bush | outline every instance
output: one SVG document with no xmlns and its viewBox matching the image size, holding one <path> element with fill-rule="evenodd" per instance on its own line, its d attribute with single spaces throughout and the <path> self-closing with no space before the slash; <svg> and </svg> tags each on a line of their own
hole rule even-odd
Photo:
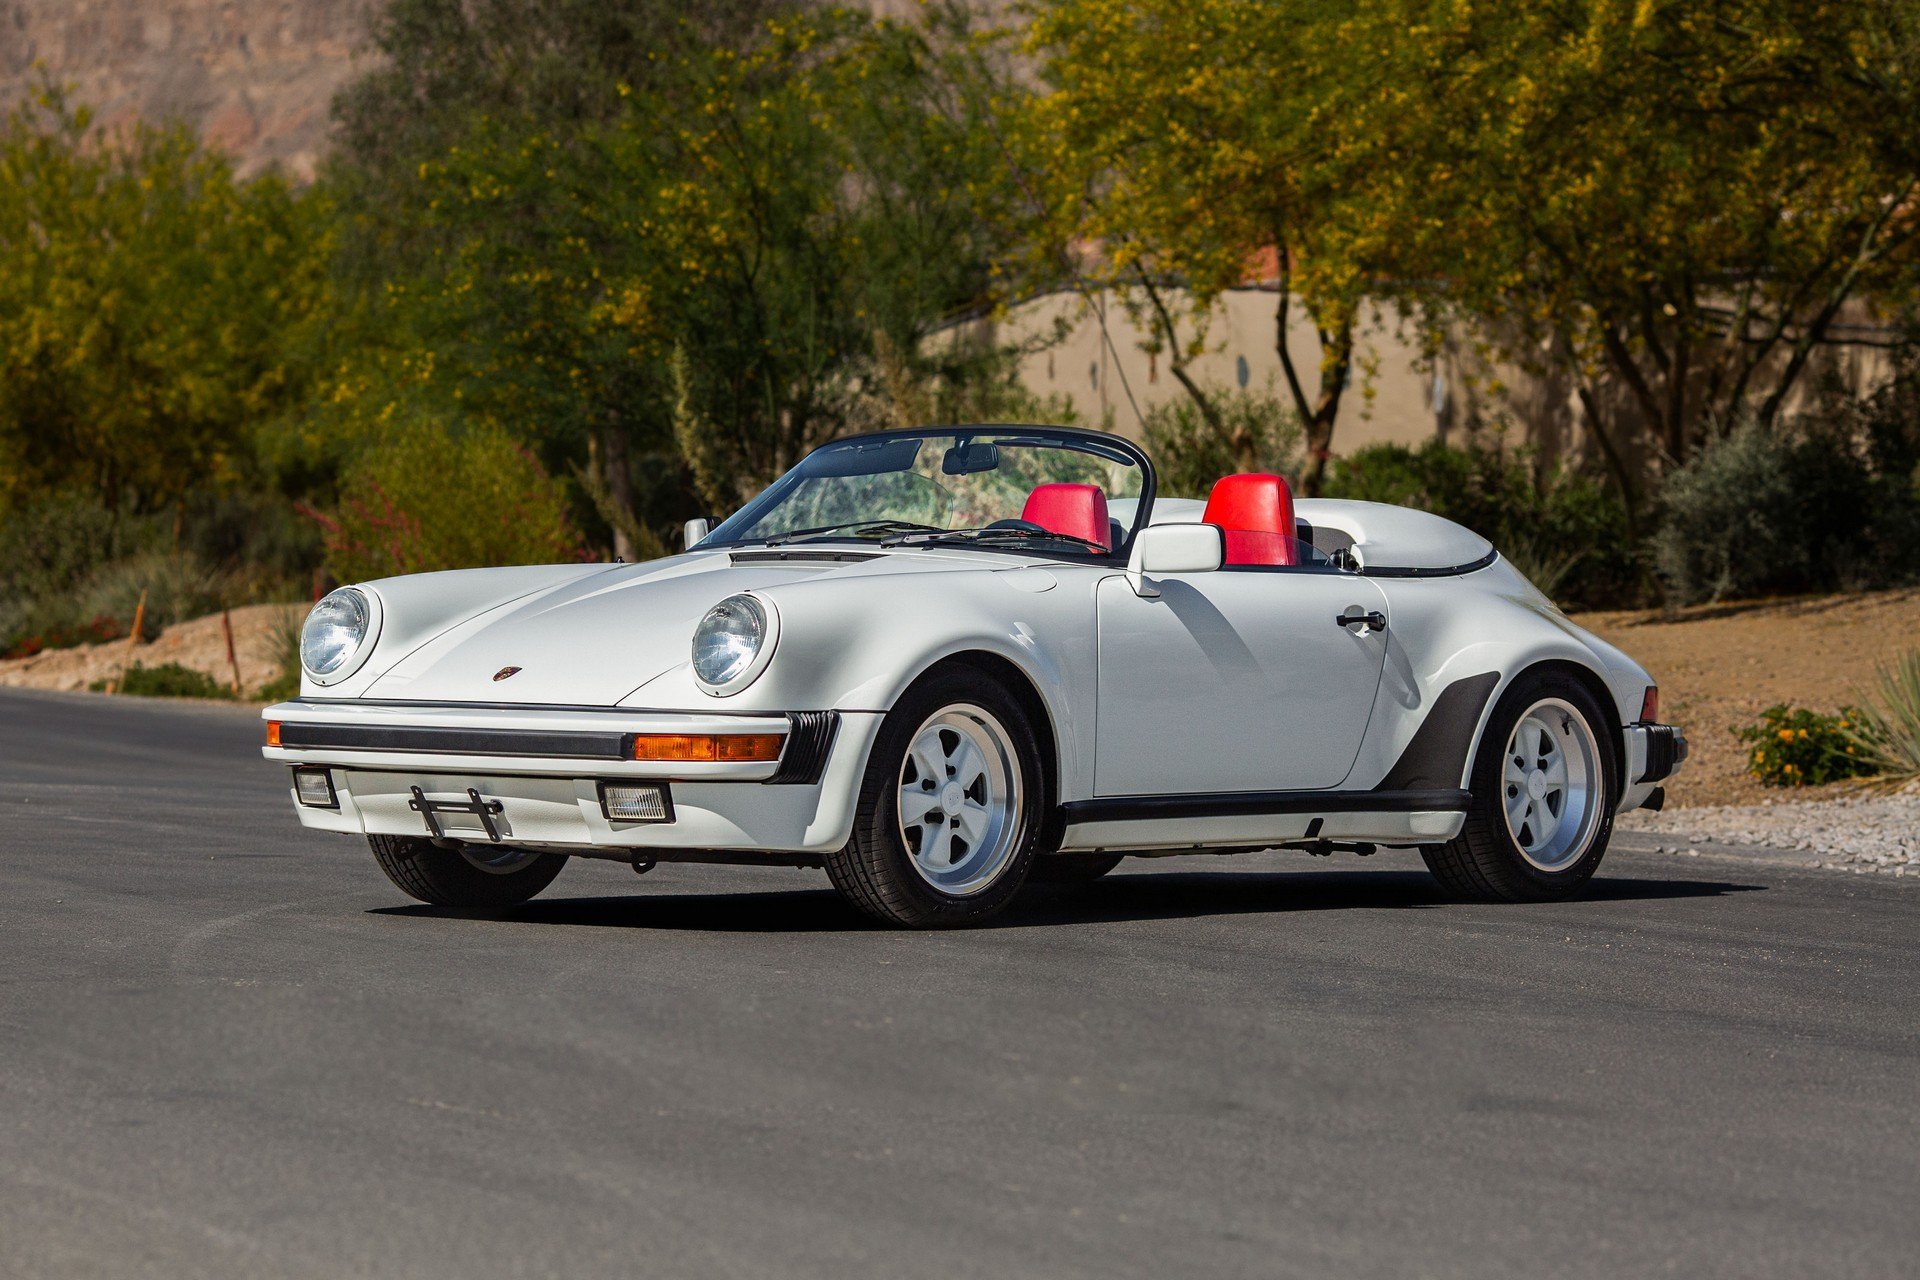
<svg viewBox="0 0 1920 1280">
<path fill-rule="evenodd" d="M 547 473 L 530 451 L 497 428 L 477 427 L 458 434 L 430 419 L 370 452 L 351 468 L 343 484 L 343 500 L 332 515 L 310 512 L 323 529 L 327 569 L 340 581 L 349 582 L 441 569 L 581 560 L 586 553 L 570 517 L 564 486 Z"/>
<path fill-rule="evenodd" d="M 16 656 L 126 635 L 132 611 L 121 614 L 99 608 L 89 599 L 85 584 L 113 560 L 155 540 L 152 523 L 114 513 L 90 497 L 63 492 L 8 508 L 0 522 L 0 653 Z"/>
<path fill-rule="evenodd" d="M 124 673 L 117 686 L 118 693 L 135 696 L 230 699 L 234 696 L 231 690 L 203 672 L 173 662 L 152 667 L 135 666 Z M 110 682 L 100 679 L 89 686 L 94 692 L 104 691 Z"/>
<path fill-rule="evenodd" d="M 126 619 L 129 625 L 120 631 L 124 636 L 143 598 L 146 602 L 142 631 L 145 638 L 152 639 L 165 627 L 219 610 L 229 594 L 227 581 L 187 552 L 146 551 L 104 565 L 91 576 L 77 594 L 85 612 L 92 617 Z"/>
<path fill-rule="evenodd" d="M 1710 443 L 1668 478 L 1662 497 L 1662 521 L 1652 543 L 1654 563 L 1673 603 L 1684 604 L 1734 597 L 1887 586 L 1913 580 L 1920 551 L 1920 507 L 1908 478 L 1879 473 L 1859 451 L 1855 436 L 1819 426 L 1800 438 L 1747 424 Z"/>
<path fill-rule="evenodd" d="M 1879 770 L 1857 743 L 1861 712 L 1853 708 L 1843 708 L 1834 716 L 1778 704 L 1764 712 L 1760 725 L 1734 731 L 1738 739 L 1752 746 L 1748 758 L 1748 773 L 1768 786 L 1820 785 L 1847 778 L 1870 776 Z"/>
<path fill-rule="evenodd" d="M 1896 779 L 1920 778 L 1920 650 L 1910 650 L 1894 663 L 1877 669 L 1877 688 L 1873 702 L 1859 711 L 1854 743 L 1878 773 Z"/>
<path fill-rule="evenodd" d="M 1151 407 L 1143 421 L 1143 439 L 1155 462 L 1160 494 L 1171 497 L 1205 498 L 1216 480 L 1225 475 L 1246 470 L 1297 476 L 1300 470 L 1303 434 L 1294 416 L 1271 395 L 1254 395 L 1238 389 L 1215 389 L 1206 392 L 1218 411 L 1227 437 L 1242 435 L 1252 444 L 1252 459 L 1244 458 L 1222 434 L 1207 423 L 1190 397 L 1182 396 Z"/>
<path fill-rule="evenodd" d="M 1369 446 L 1333 463 L 1326 488 L 1329 496 L 1413 506 L 1458 522 L 1487 538 L 1541 590 L 1562 603 L 1589 607 L 1630 603 L 1638 593 L 1639 568 L 1627 541 L 1624 509 L 1609 488 L 1576 472 L 1562 471 L 1540 484 L 1522 454 L 1478 446 L 1457 448 L 1434 439 L 1416 449 L 1391 443 Z"/>
</svg>

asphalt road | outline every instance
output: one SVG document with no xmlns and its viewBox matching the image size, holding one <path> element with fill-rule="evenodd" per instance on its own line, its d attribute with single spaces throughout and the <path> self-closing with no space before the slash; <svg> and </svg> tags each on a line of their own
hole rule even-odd
<svg viewBox="0 0 1920 1280">
<path fill-rule="evenodd" d="M 226 708 L 0 693 L 0 1276 L 49 1276 L 1380 1276 L 1912 1276 L 1920 1273 L 1920 889 L 1911 881 L 1619 852 L 1582 902 L 1542 907 L 1446 906 L 1406 857 L 1315 861 L 1296 854 L 1148 865 L 1072 895 L 1035 895 L 993 929 L 921 936 L 868 928 L 812 872 L 578 864 L 512 919 L 470 919 L 406 905 L 356 842 L 301 831 L 248 713 Z"/>
</svg>

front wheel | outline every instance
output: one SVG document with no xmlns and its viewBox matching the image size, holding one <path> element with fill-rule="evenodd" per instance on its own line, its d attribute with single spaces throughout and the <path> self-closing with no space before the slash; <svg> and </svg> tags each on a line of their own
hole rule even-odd
<svg viewBox="0 0 1920 1280">
<path fill-rule="evenodd" d="M 1449 843 L 1422 849 L 1427 866 L 1451 896 L 1480 901 L 1552 901 L 1572 896 L 1592 877 L 1606 851 L 1619 786 L 1616 759 L 1604 727 L 1607 713 L 1581 683 L 1557 672 L 1523 676 L 1499 701 L 1483 735 L 1470 780 L 1471 801 L 1461 834 Z"/>
<path fill-rule="evenodd" d="M 370 834 L 369 843 L 379 865 L 393 883 L 405 893 L 427 904 L 469 910 L 499 910 L 524 903 L 547 887 L 568 861 L 565 855 L 501 846 L 479 845 L 444 848 L 422 838 Z"/>
<path fill-rule="evenodd" d="M 850 842 L 825 859 L 834 886 L 856 907 L 884 923 L 922 928 L 978 923 L 1007 905 L 1025 880 L 1039 843 L 1049 800 L 1038 740 L 1029 715 L 1018 701 L 981 673 L 951 669 L 925 679 L 908 691 L 883 722 L 868 762 Z"/>
</svg>

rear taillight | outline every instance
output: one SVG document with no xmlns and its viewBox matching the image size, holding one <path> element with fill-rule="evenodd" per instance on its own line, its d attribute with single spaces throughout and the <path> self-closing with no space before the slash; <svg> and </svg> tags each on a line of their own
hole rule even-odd
<svg viewBox="0 0 1920 1280">
<path fill-rule="evenodd" d="M 1645 723 L 1657 723 L 1659 714 L 1659 692 L 1657 686 L 1649 685 L 1646 690 L 1643 699 L 1639 720 Z"/>
</svg>

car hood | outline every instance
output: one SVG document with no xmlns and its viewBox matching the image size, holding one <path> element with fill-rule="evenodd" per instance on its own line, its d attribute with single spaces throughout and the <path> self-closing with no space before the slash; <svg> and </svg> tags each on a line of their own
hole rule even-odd
<svg viewBox="0 0 1920 1280">
<path fill-rule="evenodd" d="M 843 558 L 750 559 L 717 552 L 619 568 L 505 602 L 458 621 L 403 656 L 367 686 L 361 696 L 371 700 L 473 702 L 591 706 L 613 706 L 655 677 L 689 661 L 693 629 L 711 607 L 729 595 L 825 575 L 944 568 L 930 563 L 887 565 L 894 557 L 854 561 Z"/>
<path fill-rule="evenodd" d="M 844 569 L 846 564 L 822 560 L 734 564 L 730 556 L 710 554 L 618 569 L 495 606 L 454 625 L 406 655 L 365 690 L 369 699 L 532 703 L 587 706 L 612 705 L 663 672 L 688 660 L 693 629 L 709 608 L 730 594 Z"/>
</svg>

